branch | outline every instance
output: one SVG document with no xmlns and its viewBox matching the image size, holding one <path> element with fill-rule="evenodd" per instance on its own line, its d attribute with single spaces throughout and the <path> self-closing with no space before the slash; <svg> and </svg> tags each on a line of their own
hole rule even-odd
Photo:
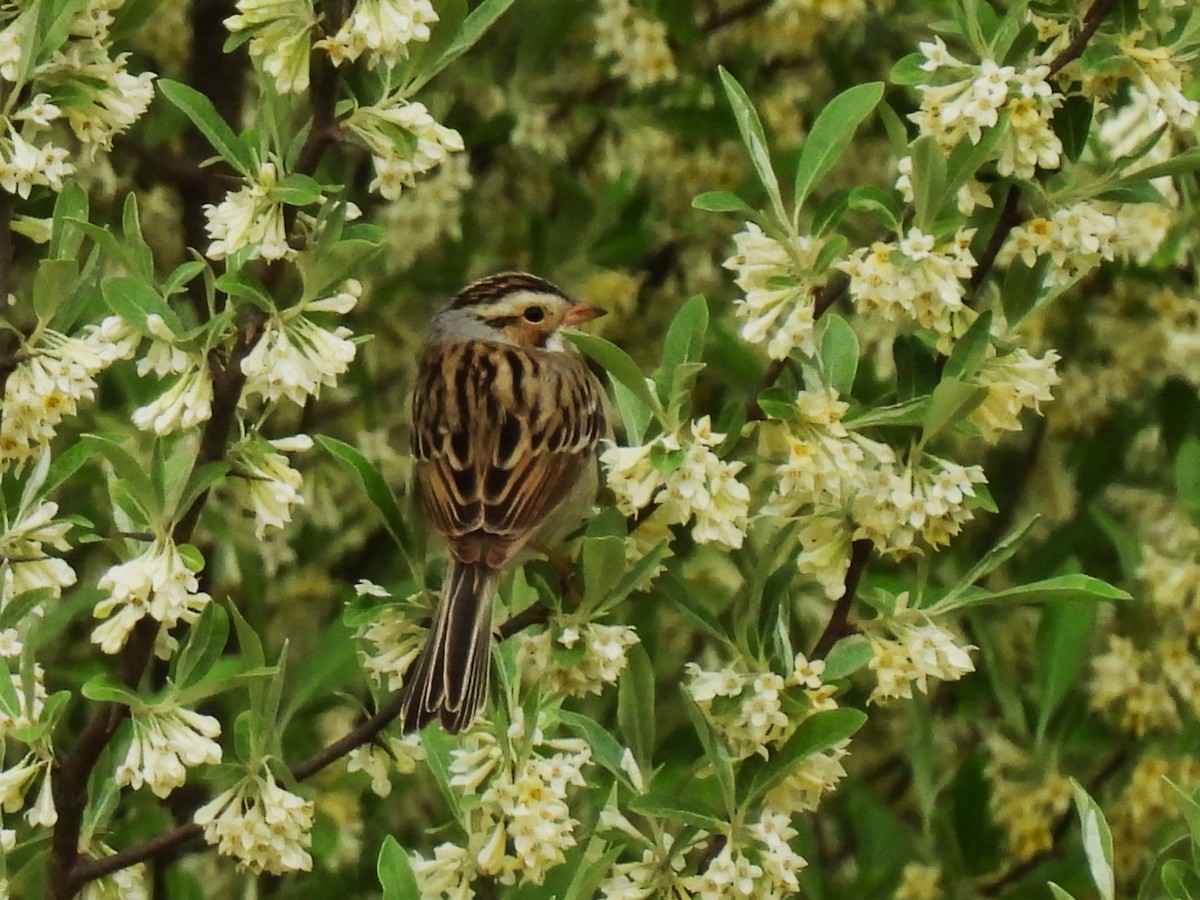
<svg viewBox="0 0 1200 900">
<path fill-rule="evenodd" d="M 1021 188 L 1014 182 L 1009 187 L 1004 204 L 993 231 L 984 250 L 980 255 L 969 283 L 967 299 L 969 306 L 994 267 L 997 257 L 1013 228 L 1020 224 L 1022 217 L 1019 211 Z"/>
<path fill-rule="evenodd" d="M 1068 64 L 1081 56 L 1090 40 L 1103 22 L 1116 6 L 1116 0 L 1096 0 L 1084 15 L 1082 28 L 1069 45 L 1054 58 L 1049 65 L 1049 75 L 1053 76 L 1063 69 Z"/>
<path fill-rule="evenodd" d="M 6 309 L 8 297 L 12 290 L 12 276 L 13 254 L 11 224 L 13 212 L 13 196 L 7 192 L 0 189 L 0 304 Z M 20 345 L 18 335 L 9 328 L 1 328 L 0 333 L 0 424 L 2 424 L 4 409 L 4 398 L 8 379 L 17 366 L 17 355 Z"/>
<path fill-rule="evenodd" d="M 844 592 L 837 602 L 826 626 L 809 655 L 810 660 L 824 659 L 835 643 L 842 637 L 854 632 L 849 623 L 849 614 L 858 590 L 858 586 L 864 573 L 871 554 L 872 543 L 868 540 L 862 539 L 853 542 L 850 560 L 845 581 Z"/>
</svg>

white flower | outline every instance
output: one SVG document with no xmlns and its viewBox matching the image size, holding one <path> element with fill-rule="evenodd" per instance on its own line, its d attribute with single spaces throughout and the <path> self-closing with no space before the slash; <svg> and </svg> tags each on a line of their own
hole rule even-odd
<svg viewBox="0 0 1200 900">
<path fill-rule="evenodd" d="M 423 104 L 406 100 L 394 92 L 374 105 L 357 107 L 344 124 L 345 129 L 360 140 L 372 154 L 376 175 L 369 187 L 388 199 L 396 200 L 405 188 L 414 186 L 416 177 L 439 166 L 450 154 L 465 149 L 460 133 L 436 122 Z M 407 133 L 406 140 L 400 133 Z"/>
<path fill-rule="evenodd" d="M 876 673 L 877 685 L 870 698 L 870 702 L 883 703 L 898 698 L 911 699 L 914 683 L 922 693 L 928 693 L 928 682 L 931 677 L 946 681 L 957 680 L 975 669 L 968 651 L 975 648 L 970 645 L 959 645 L 950 633 L 927 620 L 923 625 L 894 625 L 895 640 L 872 636 L 870 643 L 874 654 L 868 668 Z"/>
<path fill-rule="evenodd" d="M 194 622 L 211 599 L 209 595 L 198 590 L 199 584 L 195 575 L 186 565 L 173 540 L 167 537 L 157 539 L 147 547 L 143 553 L 124 563 L 113 566 L 101 576 L 98 586 L 110 594 L 95 605 L 94 617 L 106 620 L 93 631 L 92 639 L 106 654 L 119 652 L 132 628 L 147 614 L 169 629 L 181 621 Z"/>
<path fill-rule="evenodd" d="M 381 586 L 366 579 L 360 579 L 355 585 L 355 589 L 356 595 L 360 597 L 367 596 L 382 598 L 387 598 L 392 596 L 390 592 Z"/>
<path fill-rule="evenodd" d="M 251 55 L 273 79 L 279 93 L 299 93 L 308 89 L 311 42 L 310 34 L 319 22 L 311 0 L 239 0 L 236 6 L 238 14 L 225 19 L 223 24 L 232 32 L 246 31 L 252 34 L 249 47 Z"/>
<path fill-rule="evenodd" d="M 21 593 L 41 588 L 49 588 L 56 599 L 61 596 L 62 589 L 76 583 L 75 571 L 63 560 L 48 554 L 47 547 L 63 553 L 72 549 L 65 536 L 73 526 L 71 522 L 55 520 L 59 505 L 50 501 L 42 501 L 31 509 L 22 508 L 0 536 L 0 578 L 0 609 Z M 0 635 L 0 656 L 19 655 L 20 639 L 15 630 L 11 629 Z M 40 606 L 32 612 L 40 615 Z"/>
<path fill-rule="evenodd" d="M 984 361 L 975 377 L 975 382 L 988 388 L 986 399 L 970 413 L 970 421 L 979 428 L 986 440 L 995 442 L 1003 432 L 1020 430 L 1020 414 L 1025 409 L 1032 408 L 1040 411 L 1040 403 L 1052 401 L 1051 388 L 1061 382 L 1054 365 L 1061 358 L 1054 350 L 1047 351 L 1039 360 L 1023 348 L 1019 347 L 1001 357 L 993 353 Z"/>
<path fill-rule="evenodd" d="M 63 179 L 74 173 L 75 167 L 68 160 L 68 151 L 47 142 L 38 147 L 27 140 L 10 127 L 7 139 L 0 137 L 0 187 L 9 193 L 28 198 L 33 187 L 45 186 L 54 191 L 62 190 Z"/>
<path fill-rule="evenodd" d="M 582 696 L 590 693 L 599 694 L 605 685 L 615 683 L 626 665 L 628 648 L 639 641 L 636 631 L 629 626 L 583 623 L 577 629 L 552 621 L 544 631 L 536 635 L 520 634 L 518 648 L 518 661 L 527 668 L 530 681 L 556 693 L 571 696 Z M 582 640 L 581 652 L 565 653 L 561 650 L 569 650 Z"/>
<path fill-rule="evenodd" d="M 113 136 L 126 130 L 145 113 L 153 99 L 154 73 L 144 72 L 134 75 L 125 70 L 129 54 L 123 53 L 114 58 L 108 57 L 107 40 L 73 42 L 66 51 L 56 54 L 49 65 L 58 77 L 68 79 L 73 89 L 70 104 L 63 104 L 62 111 L 73 132 L 80 141 L 95 148 L 111 149 Z"/>
<path fill-rule="evenodd" d="M 787 247 L 767 235 L 755 223 L 747 223 L 744 229 L 734 237 L 737 253 L 724 262 L 724 267 L 737 273 L 734 280 L 746 296 L 737 302 L 737 316 L 744 322 L 741 332 L 743 339 L 751 343 L 766 344 L 767 353 L 773 359 L 785 359 L 793 349 L 810 356 L 816 352 L 814 290 L 822 273 L 816 271 L 816 264 L 825 243 L 822 239 L 805 236 L 795 237 Z"/>
<path fill-rule="evenodd" d="M 5 385 L 3 421 L 0 425 L 0 469 L 11 467 L 19 472 L 25 464 L 41 456 L 46 445 L 52 440 L 61 421 L 76 414 L 81 401 L 94 399 L 96 376 L 115 361 L 130 356 L 136 347 L 138 336 L 119 317 L 111 316 L 96 324 L 85 326 L 77 336 L 70 337 L 48 329 L 43 330 L 37 342 L 22 349 L 19 362 Z"/>
<path fill-rule="evenodd" d="M 414 42 L 427 42 L 431 34 L 430 26 L 440 19 L 429 0 L 359 0 L 336 34 L 319 42 L 315 46 L 326 49 L 335 65 L 355 60 L 365 52 L 372 67 L 379 65 L 396 66 L 407 58 L 410 44 Z"/>
<path fill-rule="evenodd" d="M 345 298 L 356 298 L 361 286 L 351 279 L 335 297 L 298 305 L 269 318 L 260 339 L 241 363 L 242 372 L 247 376 L 245 395 L 260 394 L 270 403 L 285 397 L 302 406 L 309 396 L 318 397 L 322 386 L 335 387 L 338 377 L 345 373 L 356 354 L 356 345 L 349 339 L 352 334 L 346 327 L 326 329 L 308 317 L 307 312 L 330 312 L 348 308 Z"/>
<path fill-rule="evenodd" d="M 631 87 L 638 90 L 660 83 L 675 81 L 678 73 L 667 38 L 667 28 L 664 22 L 651 19 L 633 7 L 628 0 L 603 0 L 594 20 L 595 32 L 594 50 L 598 58 L 612 58 L 611 71 L 614 76 L 626 79 Z"/>
<path fill-rule="evenodd" d="M 248 247 L 252 258 L 259 257 L 269 260 L 289 258 L 296 253 L 287 242 L 284 226 L 283 204 L 269 200 L 268 194 L 277 185 L 279 176 L 276 164 L 268 161 L 260 164 L 256 178 L 238 190 L 227 193 L 225 199 L 218 205 L 205 205 L 204 209 L 207 220 L 206 229 L 212 241 L 206 254 L 212 259 L 222 259 Z"/>
<path fill-rule="evenodd" d="M 219 853 L 234 858 L 240 868 L 258 874 L 265 872 L 277 875 L 293 871 L 311 871 L 312 859 L 309 851 L 314 811 L 313 803 L 280 787 L 269 770 L 264 769 L 262 774 L 249 775 L 196 811 L 193 821 L 202 827 L 205 841 L 216 847 Z"/>
<path fill-rule="evenodd" d="M 931 237 L 913 228 L 899 244 L 877 241 L 869 247 L 856 250 L 837 266 L 850 276 L 850 293 L 861 313 L 877 312 L 887 320 L 905 322 L 933 331 L 937 335 L 939 351 L 949 352 L 955 339 L 973 319 L 974 314 L 964 303 L 965 279 L 969 278 L 976 264 L 969 248 L 974 230 L 960 229 L 952 240 L 935 246 Z"/>
<path fill-rule="evenodd" d="M 185 782 L 187 769 L 202 765 L 217 765 L 222 759 L 222 749 L 215 740 L 221 733 L 220 725 L 215 718 L 180 707 L 165 709 L 151 708 L 133 711 L 131 717 L 133 736 L 124 760 L 117 767 L 114 779 L 118 785 L 129 786 L 135 790 L 146 784 L 159 798 L 164 798 Z"/>
<path fill-rule="evenodd" d="M 245 506 L 255 515 L 255 536 L 262 541 L 268 528 L 282 528 L 290 521 L 292 508 L 305 502 L 302 493 L 303 479 L 300 473 L 291 467 L 286 456 L 269 448 L 285 447 L 291 450 L 302 451 L 312 448 L 312 439 L 306 435 L 297 435 L 293 437 L 267 441 L 255 439 L 242 442 L 230 452 L 238 467 L 236 472 L 244 481 Z"/>
<path fill-rule="evenodd" d="M 372 649 L 361 653 L 363 668 L 388 690 L 398 690 L 403 684 L 404 675 L 418 654 L 427 634 L 427 629 L 419 624 L 421 616 L 429 614 L 427 610 L 412 602 L 410 601 L 380 608 L 374 621 L 358 629 L 358 637 Z"/>
<path fill-rule="evenodd" d="M 174 384 L 152 401 L 134 411 L 131 422 L 138 428 L 161 435 L 192 428 L 211 419 L 214 390 L 211 372 L 204 360 L 194 360 L 194 367 L 179 377 Z"/>
<path fill-rule="evenodd" d="M 966 467 L 925 453 L 916 464 L 912 461 L 902 466 L 886 466 L 864 473 L 860 489 L 851 506 L 851 514 L 857 526 L 853 539 L 870 539 L 879 551 L 899 558 L 919 550 L 918 540 L 935 549 L 948 543 L 974 515 L 968 501 L 975 496 L 974 484 L 986 483 L 986 477 L 979 466 Z"/>
</svg>

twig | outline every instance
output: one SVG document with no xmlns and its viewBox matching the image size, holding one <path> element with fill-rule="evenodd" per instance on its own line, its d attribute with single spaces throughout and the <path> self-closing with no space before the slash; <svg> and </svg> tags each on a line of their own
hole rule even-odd
<svg viewBox="0 0 1200 900">
<path fill-rule="evenodd" d="M 7 307 L 8 297 L 12 289 L 12 270 L 13 256 L 11 224 L 13 211 L 13 196 L 7 192 L 0 189 L 0 305 Z M 9 328 L 1 328 L 0 333 L 0 424 L 2 424 L 4 411 L 4 398 L 8 379 L 17 366 L 17 354 L 20 344 L 18 335 Z"/>
<path fill-rule="evenodd" d="M 969 284 L 967 301 L 970 305 L 995 265 L 998 255 L 1012 230 L 1021 222 L 1022 218 L 1019 209 L 1021 190 L 1020 186 L 1014 183 L 1009 186 L 1004 205 L 988 242 L 978 259 Z"/>
<path fill-rule="evenodd" d="M 868 540 L 859 540 L 852 543 L 851 556 L 846 576 L 844 592 L 837 602 L 826 626 L 809 655 L 810 660 L 823 659 L 838 640 L 850 632 L 849 615 L 860 582 L 870 558 L 872 543 Z"/>
<path fill-rule="evenodd" d="M 1054 58 L 1049 65 L 1049 76 L 1055 75 L 1071 62 L 1080 57 L 1086 48 L 1091 38 L 1116 5 L 1116 0 L 1096 0 L 1084 15 L 1082 28 L 1069 45 Z"/>
</svg>

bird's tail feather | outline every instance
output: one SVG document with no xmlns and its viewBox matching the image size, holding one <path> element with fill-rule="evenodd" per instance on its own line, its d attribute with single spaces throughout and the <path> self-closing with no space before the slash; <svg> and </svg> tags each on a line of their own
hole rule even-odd
<svg viewBox="0 0 1200 900">
<path fill-rule="evenodd" d="M 436 717 L 449 733 L 456 733 L 469 726 L 483 705 L 489 680 L 493 606 L 497 580 L 497 570 L 481 563 L 468 563 L 452 560 L 433 626 L 425 644 L 406 677 L 405 696 L 401 712 L 402 727 L 405 733 L 419 730 Z"/>
</svg>

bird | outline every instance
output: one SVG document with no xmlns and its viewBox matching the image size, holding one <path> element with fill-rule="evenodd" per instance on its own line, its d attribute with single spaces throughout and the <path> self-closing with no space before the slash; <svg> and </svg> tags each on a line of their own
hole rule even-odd
<svg viewBox="0 0 1200 900">
<path fill-rule="evenodd" d="M 451 561 L 429 633 L 405 680 L 400 717 L 405 734 L 421 730 L 434 719 L 450 734 L 468 728 L 484 706 L 490 673 L 493 607 L 500 575 L 528 546 L 553 546 L 580 524 L 595 500 L 598 483 L 597 447 L 608 435 L 606 392 L 582 356 L 563 338 L 562 329 L 592 321 L 607 311 L 572 299 L 551 282 L 524 272 L 503 272 L 469 283 L 433 316 L 418 367 L 412 401 L 412 445 L 416 490 L 429 522 L 447 541 Z"/>
</svg>

